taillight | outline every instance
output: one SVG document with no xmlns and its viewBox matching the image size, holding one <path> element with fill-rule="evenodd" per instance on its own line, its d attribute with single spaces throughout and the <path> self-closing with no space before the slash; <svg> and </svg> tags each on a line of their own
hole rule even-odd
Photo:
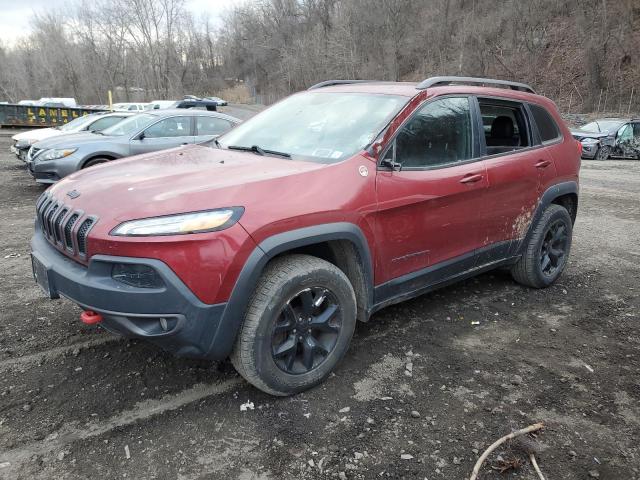
<svg viewBox="0 0 640 480">
<path fill-rule="evenodd" d="M 576 141 L 579 158 L 580 157 L 582 156 L 583 148 L 582 143 L 578 141 Z"/>
</svg>

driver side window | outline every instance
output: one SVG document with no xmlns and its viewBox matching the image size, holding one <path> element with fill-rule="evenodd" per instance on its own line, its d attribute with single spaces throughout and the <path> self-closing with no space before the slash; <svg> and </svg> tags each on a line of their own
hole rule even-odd
<svg viewBox="0 0 640 480">
<path fill-rule="evenodd" d="M 160 121 L 146 129 L 144 133 L 145 138 L 161 138 L 174 137 L 189 136 L 191 128 L 191 117 L 170 117 Z"/>
<path fill-rule="evenodd" d="M 402 169 L 422 169 L 453 165 L 468 160 L 472 158 L 472 129 L 471 112 L 468 97 L 452 97 L 433 101 L 423 106 L 408 122 L 401 130 L 395 139 L 395 161 L 402 165 Z"/>
</svg>

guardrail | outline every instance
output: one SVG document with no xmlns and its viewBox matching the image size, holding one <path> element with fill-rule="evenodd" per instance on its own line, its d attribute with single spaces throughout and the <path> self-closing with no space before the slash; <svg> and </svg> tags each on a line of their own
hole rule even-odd
<svg viewBox="0 0 640 480">
<path fill-rule="evenodd" d="M 96 112 L 105 111 L 101 109 L 78 107 L 69 108 L 65 107 L 41 106 L 35 106 L 11 104 L 0 104 L 0 127 L 53 127 L 61 125 L 81 116 Z"/>
</svg>

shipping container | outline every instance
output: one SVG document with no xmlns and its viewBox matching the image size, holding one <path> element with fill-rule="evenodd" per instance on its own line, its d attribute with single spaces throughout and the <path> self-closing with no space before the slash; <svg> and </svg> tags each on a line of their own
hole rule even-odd
<svg viewBox="0 0 640 480">
<path fill-rule="evenodd" d="M 53 127 L 61 125 L 81 116 L 96 112 L 104 111 L 106 109 L 78 107 L 73 108 L 50 106 L 40 106 L 9 104 L 0 104 L 0 127 Z"/>
</svg>

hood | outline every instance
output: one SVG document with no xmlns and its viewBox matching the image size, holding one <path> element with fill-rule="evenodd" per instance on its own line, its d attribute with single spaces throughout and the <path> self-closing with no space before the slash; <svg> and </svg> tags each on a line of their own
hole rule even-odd
<svg viewBox="0 0 640 480">
<path fill-rule="evenodd" d="M 582 130 L 576 129 L 569 131 L 573 137 L 578 140 L 581 140 L 585 138 L 592 138 L 597 139 L 609 136 L 608 132 L 590 132 Z"/>
<path fill-rule="evenodd" d="M 53 128 L 43 128 L 41 129 L 36 129 L 14 135 L 12 138 L 15 141 L 26 141 L 32 143 L 36 141 L 42 140 L 50 137 L 62 134 L 60 130 Z"/>
<path fill-rule="evenodd" d="M 266 202 L 261 195 L 268 190 L 269 200 L 277 197 L 282 187 L 281 180 L 302 182 L 298 175 L 328 167 L 328 165 L 256 155 L 252 153 L 215 149 L 199 146 L 189 146 L 117 160 L 74 173 L 53 186 L 50 190 L 56 197 L 72 207 L 107 220 L 114 220 L 118 223 L 126 220 L 234 206 L 247 206 L 247 202 Z M 71 200 L 67 193 L 74 190 L 81 195 Z"/>
<path fill-rule="evenodd" d="M 37 143 L 37 148 L 41 149 L 62 148 L 74 148 L 79 146 L 96 142 L 101 142 L 107 139 L 120 138 L 118 137 L 111 137 L 89 132 L 80 132 L 78 133 L 62 133 L 54 137 L 45 139 Z"/>
</svg>

